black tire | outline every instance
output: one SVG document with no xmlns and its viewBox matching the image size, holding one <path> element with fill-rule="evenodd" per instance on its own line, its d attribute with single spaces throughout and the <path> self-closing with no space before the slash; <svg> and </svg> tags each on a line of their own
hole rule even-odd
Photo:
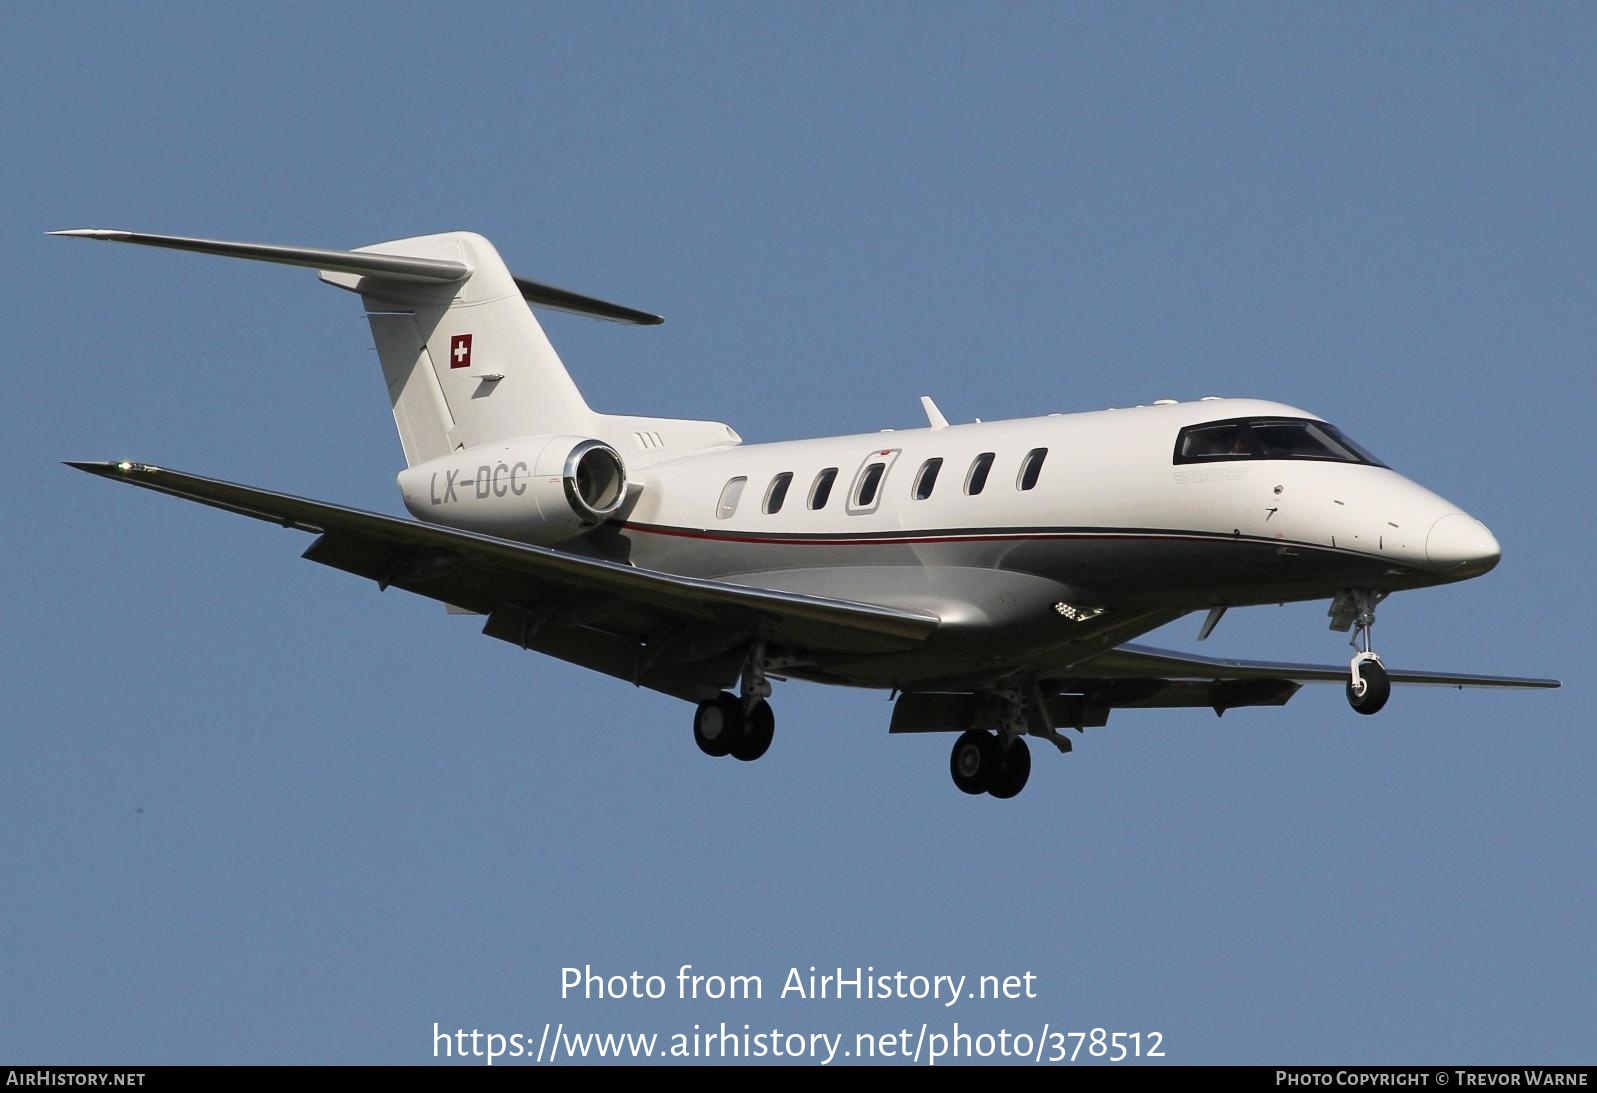
<svg viewBox="0 0 1597 1093">
<path fill-rule="evenodd" d="M 731 755 L 742 762 L 752 762 L 762 757 L 768 750 L 774 737 L 775 721 L 774 713 L 766 700 L 760 699 L 746 717 L 744 738 L 732 747 Z"/>
<path fill-rule="evenodd" d="M 978 730 L 968 730 L 956 740 L 950 756 L 950 770 L 955 785 L 964 793 L 976 795 L 986 792 L 998 766 L 999 741 L 990 733 Z"/>
<path fill-rule="evenodd" d="M 1378 661 L 1369 660 L 1359 663 L 1359 675 L 1364 686 L 1361 694 L 1356 694 L 1351 678 L 1345 687 L 1349 704 L 1357 712 L 1364 715 L 1373 715 L 1383 708 L 1390 696 L 1391 690 L 1390 678 L 1385 668 Z"/>
<path fill-rule="evenodd" d="M 1018 795 L 1027 783 L 1031 769 L 1031 758 L 1028 745 L 1023 738 L 1017 737 L 1005 748 L 1001 748 L 1000 760 L 987 791 L 991 796 L 1001 799 L 1009 799 Z"/>
<path fill-rule="evenodd" d="M 693 729 L 695 742 L 706 755 L 718 758 L 728 755 L 744 738 L 744 720 L 741 702 L 735 696 L 722 691 L 715 699 L 700 703 L 694 716 Z"/>
</svg>

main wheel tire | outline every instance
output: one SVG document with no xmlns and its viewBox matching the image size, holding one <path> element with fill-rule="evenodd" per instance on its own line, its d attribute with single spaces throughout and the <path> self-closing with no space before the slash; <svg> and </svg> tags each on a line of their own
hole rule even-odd
<svg viewBox="0 0 1597 1093">
<path fill-rule="evenodd" d="M 1351 678 L 1345 687 L 1349 704 L 1357 712 L 1364 715 L 1373 715 L 1383 708 L 1390 696 L 1391 684 L 1387 671 L 1379 661 L 1367 660 L 1360 663 L 1359 672 L 1362 688 L 1357 694 Z"/>
<path fill-rule="evenodd" d="M 746 716 L 744 738 L 731 749 L 732 757 L 744 762 L 752 762 L 762 757 L 768 750 L 774 737 L 775 721 L 774 713 L 766 700 L 760 699 Z"/>
<path fill-rule="evenodd" d="M 700 703 L 695 714 L 693 728 L 695 742 L 706 755 L 718 758 L 730 754 L 735 747 L 744 740 L 744 720 L 741 702 L 735 696 L 722 691 L 715 699 Z"/>
<path fill-rule="evenodd" d="M 978 795 L 987 791 L 998 766 L 999 741 L 990 733 L 975 729 L 964 732 L 955 742 L 950 759 L 950 768 L 953 781 L 962 792 L 973 795 Z"/>
<path fill-rule="evenodd" d="M 1015 737 L 1006 748 L 1000 747 L 1000 760 L 987 791 L 991 796 L 1001 799 L 1013 798 L 1020 793 L 1027 783 L 1031 769 L 1031 758 L 1028 745 L 1023 738 Z"/>
</svg>

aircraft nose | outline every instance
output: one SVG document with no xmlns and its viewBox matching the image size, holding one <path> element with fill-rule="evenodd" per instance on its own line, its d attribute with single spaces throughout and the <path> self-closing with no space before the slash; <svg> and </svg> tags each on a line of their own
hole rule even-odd
<svg viewBox="0 0 1597 1093">
<path fill-rule="evenodd" d="M 1478 576 L 1491 570 L 1499 561 L 1501 554 L 1499 543 L 1484 524 L 1465 513 L 1457 512 L 1440 517 L 1429 531 L 1426 542 L 1426 554 L 1431 566 L 1439 572 L 1456 577 Z"/>
</svg>

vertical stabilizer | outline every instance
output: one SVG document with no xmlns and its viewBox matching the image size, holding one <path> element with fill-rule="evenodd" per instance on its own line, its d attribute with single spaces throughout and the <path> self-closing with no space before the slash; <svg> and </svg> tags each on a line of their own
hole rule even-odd
<svg viewBox="0 0 1597 1093">
<path fill-rule="evenodd" d="M 414 465 L 457 449 L 521 436 L 586 433 L 594 417 L 523 297 L 522 290 L 490 242 L 478 234 L 459 232 L 397 240 L 360 249 L 357 254 L 388 255 L 459 264 L 470 270 L 463 280 L 451 283 L 401 281 L 385 276 L 322 271 L 323 281 L 360 293 L 367 311 L 407 464 Z"/>
</svg>

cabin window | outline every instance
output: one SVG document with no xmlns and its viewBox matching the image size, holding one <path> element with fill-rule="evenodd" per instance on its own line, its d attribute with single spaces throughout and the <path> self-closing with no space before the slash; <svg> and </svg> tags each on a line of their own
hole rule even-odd
<svg viewBox="0 0 1597 1093">
<path fill-rule="evenodd" d="M 792 472 L 782 472 L 774 477 L 767 489 L 763 505 L 763 512 L 769 515 L 778 513 L 781 509 L 793 477 Z"/>
<path fill-rule="evenodd" d="M 1178 434 L 1173 460 L 1176 464 L 1244 460 L 1303 460 L 1385 466 L 1329 423 L 1305 419 L 1259 418 L 1222 421 L 1189 426 Z"/>
<path fill-rule="evenodd" d="M 995 457 L 995 453 L 987 452 L 977 456 L 973 462 L 967 475 L 965 486 L 965 494 L 973 496 L 980 494 L 985 487 L 989 473 Z"/>
<path fill-rule="evenodd" d="M 811 488 L 809 500 L 809 509 L 814 510 L 824 509 L 829 499 L 831 490 L 839 469 L 831 466 L 823 470 L 818 474 Z"/>
<path fill-rule="evenodd" d="M 861 474 L 855 493 L 853 509 L 870 509 L 875 505 L 879 488 L 886 468 L 885 462 L 871 462 Z"/>
<path fill-rule="evenodd" d="M 1044 448 L 1031 449 L 1023 460 L 1017 480 L 1018 489 L 1025 491 L 1033 489 L 1037 484 L 1048 449 Z"/>
<path fill-rule="evenodd" d="M 735 514 L 740 497 L 747 482 L 747 477 L 734 477 L 726 484 L 721 493 L 717 508 L 717 518 L 726 519 L 730 518 Z"/>
<path fill-rule="evenodd" d="M 938 475 L 943 462 L 942 458 L 933 458 L 927 460 L 921 467 L 917 474 L 913 487 L 912 494 L 915 500 L 925 500 L 929 498 L 934 490 Z"/>
</svg>

